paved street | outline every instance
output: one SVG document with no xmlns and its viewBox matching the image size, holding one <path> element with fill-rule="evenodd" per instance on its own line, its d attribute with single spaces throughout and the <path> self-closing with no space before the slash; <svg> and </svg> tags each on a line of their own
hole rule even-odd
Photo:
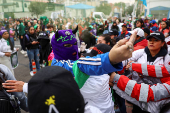
<svg viewBox="0 0 170 113">
<path fill-rule="evenodd" d="M 28 73 L 30 72 L 29 69 L 29 62 L 28 57 L 23 57 L 25 56 L 21 54 L 20 51 L 20 49 L 18 53 L 19 66 L 14 70 L 16 79 L 21 81 L 28 82 L 31 78 L 30 74 Z M 15 41 L 15 45 L 17 45 L 14 47 L 19 48 L 20 48 L 20 45 L 19 40 L 17 41 Z M 22 111 L 21 113 L 27 113 L 23 111 Z"/>
</svg>

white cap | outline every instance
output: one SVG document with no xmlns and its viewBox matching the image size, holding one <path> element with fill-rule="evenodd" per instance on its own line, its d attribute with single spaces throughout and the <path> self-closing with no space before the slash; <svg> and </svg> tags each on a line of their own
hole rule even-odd
<svg viewBox="0 0 170 113">
<path fill-rule="evenodd" d="M 137 35 L 141 37 L 144 37 L 144 32 L 141 28 L 137 28 L 132 31 L 128 31 L 132 34 L 136 31 L 137 31 Z"/>
</svg>

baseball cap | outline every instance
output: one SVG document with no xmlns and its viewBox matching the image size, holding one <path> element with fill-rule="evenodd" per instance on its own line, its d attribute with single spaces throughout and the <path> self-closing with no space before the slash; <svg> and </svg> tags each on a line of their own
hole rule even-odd
<svg viewBox="0 0 170 113">
<path fill-rule="evenodd" d="M 0 32 L 0 36 L 1 36 L 6 32 L 8 31 L 6 30 L 1 30 Z"/>
<path fill-rule="evenodd" d="M 123 24 L 122 26 L 123 28 L 123 26 L 127 28 L 127 24 Z"/>
<path fill-rule="evenodd" d="M 85 57 L 88 56 L 92 57 L 98 55 L 98 54 L 102 54 L 110 51 L 111 49 L 112 48 L 108 45 L 104 44 L 99 44 L 95 45 L 93 49 L 92 49 L 90 53 L 86 53 L 82 55 Z"/>
<path fill-rule="evenodd" d="M 167 21 L 167 18 L 163 18 L 162 21 Z"/>
<path fill-rule="evenodd" d="M 150 31 L 149 28 L 145 27 L 144 26 L 143 31 L 149 35 L 150 35 Z"/>
<path fill-rule="evenodd" d="M 119 34 L 117 30 L 113 29 L 107 34 L 110 35 L 117 35 L 118 37 Z"/>
<path fill-rule="evenodd" d="M 141 28 L 137 28 L 132 31 L 127 31 L 130 32 L 132 34 L 136 31 L 137 31 L 137 35 L 141 37 L 144 37 L 144 32 Z"/>
<path fill-rule="evenodd" d="M 59 113 L 83 113 L 85 105 L 83 97 L 80 92 L 79 88 L 76 82 L 73 77 L 72 73 L 69 71 L 61 67 L 57 66 L 49 66 L 44 68 L 43 68 L 34 75 L 31 79 L 28 84 L 28 102 L 29 112 L 32 113 L 47 113 L 51 110 L 57 111 Z"/>
<path fill-rule="evenodd" d="M 150 34 L 147 38 L 148 41 L 149 39 L 149 38 L 153 37 L 159 40 L 165 41 L 165 37 L 163 33 L 158 31 L 155 32 Z"/>
</svg>

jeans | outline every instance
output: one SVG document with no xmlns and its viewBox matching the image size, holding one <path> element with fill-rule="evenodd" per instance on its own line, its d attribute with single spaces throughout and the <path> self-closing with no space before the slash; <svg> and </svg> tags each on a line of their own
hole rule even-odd
<svg viewBox="0 0 170 113">
<path fill-rule="evenodd" d="M 106 34 L 110 32 L 108 30 L 104 30 L 103 34 Z"/>
<path fill-rule="evenodd" d="M 25 39 L 24 35 L 22 40 L 20 35 L 19 37 L 21 46 L 21 47 L 22 50 L 26 51 L 25 46 L 25 44 L 24 37 Z"/>
<path fill-rule="evenodd" d="M 10 37 L 10 39 L 14 47 L 15 47 L 14 42 L 14 37 Z"/>
<path fill-rule="evenodd" d="M 36 64 L 36 68 L 38 72 L 40 70 L 39 57 L 39 49 L 29 49 L 31 50 L 27 50 L 28 57 L 29 59 L 29 63 L 30 71 L 33 71 L 32 66 L 32 60 L 34 60 Z"/>
</svg>

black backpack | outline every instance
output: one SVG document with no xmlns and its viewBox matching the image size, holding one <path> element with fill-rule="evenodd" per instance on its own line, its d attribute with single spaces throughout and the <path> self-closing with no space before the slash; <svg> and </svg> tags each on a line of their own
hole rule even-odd
<svg viewBox="0 0 170 113">
<path fill-rule="evenodd" d="M 14 95 L 13 95 L 10 93 L 6 92 L 6 91 L 3 87 L 1 92 L 3 92 L 5 94 L 8 99 L 6 100 L 0 99 L 1 103 L 6 103 L 2 105 L 6 105 L 5 109 L 6 108 L 8 108 L 4 111 L 8 110 L 8 113 L 21 113 L 20 108 L 20 102 L 18 98 Z M 3 82 L 4 84 L 5 82 L 5 81 L 3 77 L 3 74 L 0 70 L 0 78 Z"/>
</svg>

